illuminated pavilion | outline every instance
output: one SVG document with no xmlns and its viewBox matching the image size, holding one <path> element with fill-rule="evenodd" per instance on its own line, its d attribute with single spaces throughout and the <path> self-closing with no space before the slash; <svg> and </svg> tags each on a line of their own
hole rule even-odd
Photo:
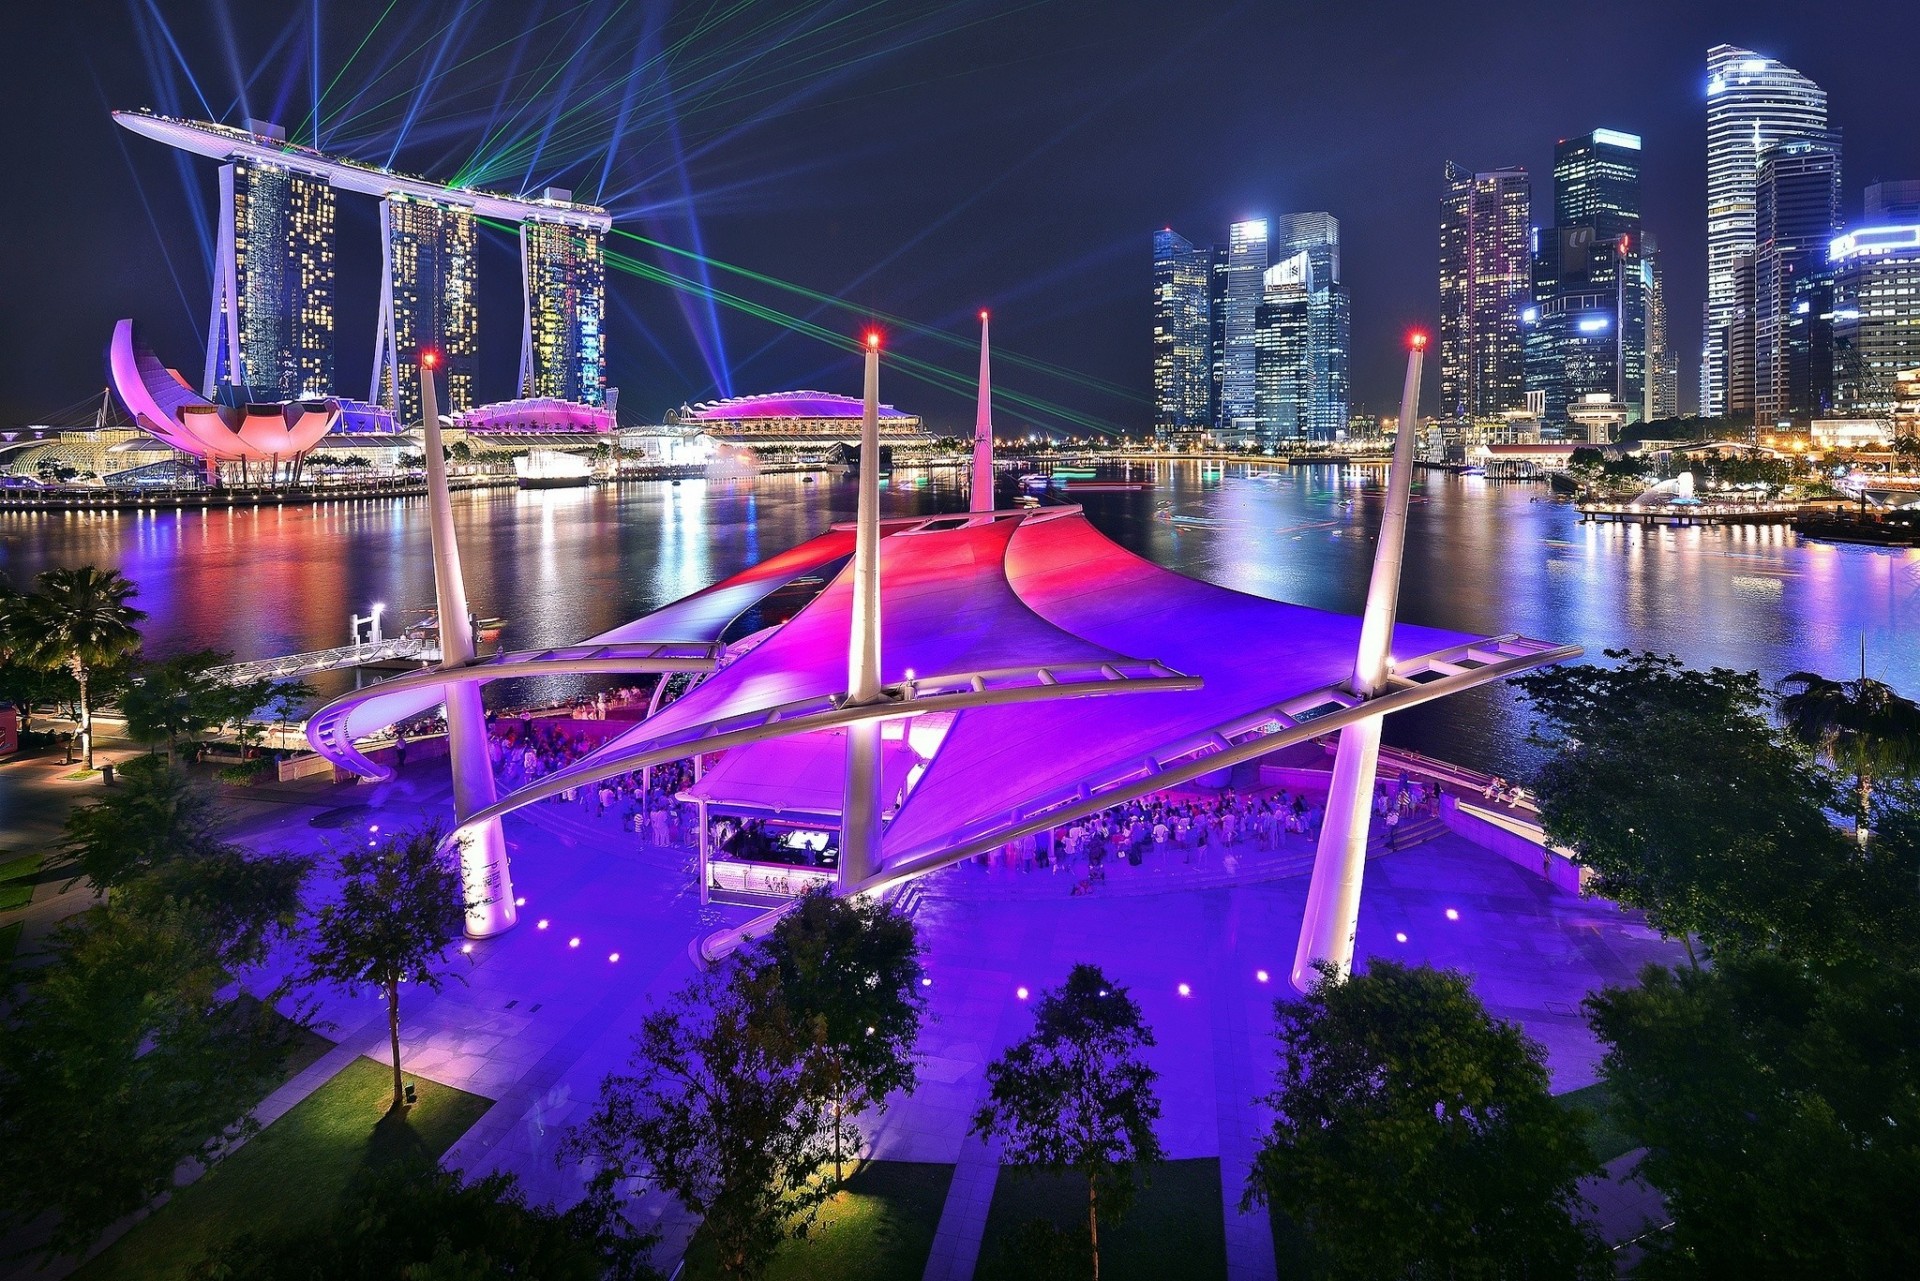
<svg viewBox="0 0 1920 1281">
<path fill-rule="evenodd" d="M 316 749 L 367 777 L 385 774 L 353 741 L 490 680 L 536 675 L 694 672 L 692 687 L 568 767 L 495 799 L 491 787 L 461 802 L 456 742 L 456 814 L 462 831 L 478 830 L 519 807 L 585 784 L 691 757 L 706 768 L 693 793 L 705 812 L 790 812 L 839 830 L 839 891 L 872 892 L 1127 800 L 1196 780 L 1336 729 L 1342 734 L 1295 981 L 1323 959 L 1348 967 L 1382 716 L 1574 655 L 1579 649 L 1516 635 L 1478 635 L 1393 622 L 1413 433 L 1403 428 L 1366 617 L 1354 617 L 1253 596 L 1170 572 L 1114 544 L 1074 506 L 992 511 L 990 474 L 966 513 L 879 522 L 874 474 L 863 465 L 861 517 L 650 614 L 571 646 L 504 654 L 389 680 L 335 700 L 308 723 Z M 827 581 L 788 621 L 725 643 L 729 626 L 760 601 L 811 576 Z M 783 907 L 699 943 L 710 960 L 769 927 Z M 868 350 L 866 431 L 874 438 L 878 342 Z M 512 901 L 502 849 L 497 867 L 468 877 Z M 1419 342 L 1409 359 L 1408 412 L 1417 400 Z M 987 423 L 987 367 L 983 337 L 980 421 Z M 469 916 L 476 935 L 506 927 Z"/>
</svg>

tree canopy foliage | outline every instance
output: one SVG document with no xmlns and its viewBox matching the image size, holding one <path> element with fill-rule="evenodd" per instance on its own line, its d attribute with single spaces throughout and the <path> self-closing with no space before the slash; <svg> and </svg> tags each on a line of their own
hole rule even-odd
<svg viewBox="0 0 1920 1281">
<path fill-rule="evenodd" d="M 1699 937 L 1713 952 L 1776 949 L 1812 956 L 1836 953 L 1853 945 L 1835 919 L 1834 905 L 1859 867 L 1825 810 L 1833 798 L 1832 779 L 1770 719 L 1773 698 L 1754 672 L 1689 670 L 1672 657 L 1609 650 L 1614 666 L 1574 665 L 1531 673 L 1516 682 L 1537 715 L 1529 740 L 1553 753 L 1534 777 L 1545 834 L 1595 873 L 1593 892 L 1644 911 L 1651 925 L 1676 938 Z"/>
<path fill-rule="evenodd" d="M 1109 1221 L 1125 1213 L 1134 1195 L 1136 1168 L 1158 1163 L 1165 1157 L 1155 1129 L 1161 1108 L 1154 1086 L 1158 1075 L 1141 1053 L 1156 1043 L 1136 1001 L 1094 965 L 1076 963 L 1062 987 L 1044 992 L 1035 1004 L 1034 1030 L 987 1066 L 988 1100 L 975 1115 L 971 1129 L 983 1137 L 1003 1139 L 1005 1159 L 1015 1165 L 1083 1175 L 1088 1189 L 1086 1236 L 1094 1281 L 1100 1273 L 1099 1224 L 1103 1209 Z"/>
<path fill-rule="evenodd" d="M 1250 1174 L 1245 1205 L 1273 1203 L 1298 1227 L 1313 1269 L 1338 1278 L 1425 1277 L 1603 1276 L 1612 1271 L 1588 1223 L 1577 1183 L 1597 1169 L 1579 1118 L 1551 1098 L 1544 1050 L 1512 1023 L 1490 1017 L 1463 974 L 1377 959 L 1343 983 L 1330 967 L 1307 995 L 1277 1004 L 1281 1060 L 1276 1091 L 1265 1099 L 1277 1117 Z"/>
</svg>

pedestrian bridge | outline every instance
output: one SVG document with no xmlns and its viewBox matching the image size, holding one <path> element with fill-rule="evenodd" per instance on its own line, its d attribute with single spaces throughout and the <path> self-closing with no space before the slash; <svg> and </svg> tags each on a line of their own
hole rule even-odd
<svg viewBox="0 0 1920 1281">
<path fill-rule="evenodd" d="M 209 669 L 209 678 L 224 684 L 240 685 L 260 680 L 286 680 L 326 671 L 347 669 L 378 663 L 412 661 L 427 663 L 439 662 L 438 641 L 411 637 L 400 637 L 365 644 L 346 646 L 239 663 Z"/>
</svg>

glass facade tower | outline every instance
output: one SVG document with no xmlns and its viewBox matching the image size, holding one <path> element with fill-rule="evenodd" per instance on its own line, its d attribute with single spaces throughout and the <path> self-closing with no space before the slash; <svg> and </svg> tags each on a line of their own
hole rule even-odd
<svg viewBox="0 0 1920 1281">
<path fill-rule="evenodd" d="M 523 396 L 547 397 L 598 405 L 605 400 L 605 277 L 603 237 L 597 228 L 534 219 L 520 224 L 520 243 L 524 292 L 524 326 L 519 388 Z"/>
<path fill-rule="evenodd" d="M 1756 424 L 1780 422 L 1824 411 L 1831 379 L 1818 377 L 1817 362 L 1793 358 L 1794 343 L 1830 348 L 1830 339 L 1812 330 L 1823 325 L 1815 310 L 1831 312 L 1827 267 L 1828 248 L 1839 228 L 1840 175 L 1838 155 L 1826 147 L 1805 143 L 1790 143 L 1770 150 L 1761 159 L 1756 178 L 1753 307 L 1754 384 L 1753 403 Z"/>
<path fill-rule="evenodd" d="M 1679 368 L 1677 354 L 1672 344 L 1669 316 L 1664 294 L 1664 261 L 1654 236 L 1643 233 L 1640 265 L 1646 317 L 1646 362 L 1647 380 L 1643 414 L 1648 421 L 1678 416 Z"/>
<path fill-rule="evenodd" d="M 1351 309 L 1349 295 L 1340 281 L 1339 219 L 1323 211 L 1282 215 L 1273 221 L 1276 264 L 1263 276 L 1263 296 L 1256 323 L 1256 410 L 1258 444 L 1266 450 L 1287 439 L 1336 440 L 1345 432 L 1350 396 Z"/>
<path fill-rule="evenodd" d="M 1449 162 L 1445 172 L 1447 189 L 1442 201 L 1440 237 L 1440 410 L 1442 417 L 1465 421 L 1489 418 L 1524 405 L 1524 359 L 1519 317 L 1530 297 L 1530 183 L 1523 167 L 1476 173 Z"/>
<path fill-rule="evenodd" d="M 1263 279 L 1269 263 L 1269 228 L 1265 218 L 1232 223 L 1226 248 L 1218 429 L 1231 443 L 1244 443 L 1255 433 L 1256 405 L 1256 371 L 1255 328 L 1263 294 Z"/>
<path fill-rule="evenodd" d="M 1707 55 L 1707 206 L 1708 270 L 1700 380 L 1700 413 L 1716 416 L 1730 411 L 1729 381 L 1735 354 L 1728 328 L 1736 323 L 1739 300 L 1738 259 L 1755 253 L 1757 242 L 1755 196 L 1760 160 L 1769 149 L 1796 142 L 1815 143 L 1839 153 L 1839 136 L 1828 128 L 1826 92 L 1808 78 L 1776 60 L 1730 45 L 1717 45 Z M 1735 392 L 1732 401 L 1750 400 L 1750 393 Z"/>
<path fill-rule="evenodd" d="M 1896 379 L 1903 373 L 1920 368 L 1920 224 L 1858 228 L 1834 239 L 1830 248 L 1833 283 L 1832 335 L 1835 409 L 1845 416 L 1890 417 L 1900 397 Z"/>
<path fill-rule="evenodd" d="M 210 397 L 224 384 L 251 400 L 274 401 L 333 394 L 336 193 L 327 177 L 236 155 L 219 170 L 221 203 L 214 294 L 210 319 L 204 389 Z"/>
<path fill-rule="evenodd" d="M 1187 439 L 1206 432 L 1211 425 L 1212 373 L 1210 342 L 1210 283 L 1212 248 L 1196 246 L 1169 228 L 1155 234 L 1153 244 L 1153 358 L 1155 434 L 1163 442 Z"/>
<path fill-rule="evenodd" d="M 1640 138 L 1617 130 L 1599 129 L 1587 135 L 1562 140 L 1556 145 L 1554 173 L 1555 226 L 1540 230 L 1533 260 L 1533 304 L 1524 317 L 1527 391 L 1543 393 L 1548 422 L 1564 422 L 1567 407 L 1597 393 L 1624 405 L 1631 420 L 1642 418 L 1645 406 L 1646 348 L 1645 286 L 1641 267 Z"/>
<path fill-rule="evenodd" d="M 422 408 L 416 353 L 428 346 L 439 351 L 448 389 L 442 411 L 455 414 L 474 405 L 478 350 L 476 222 L 471 207 L 396 193 L 382 201 L 383 280 L 377 331 L 374 377 L 369 399 L 388 406 L 402 425 L 420 423 Z"/>
</svg>

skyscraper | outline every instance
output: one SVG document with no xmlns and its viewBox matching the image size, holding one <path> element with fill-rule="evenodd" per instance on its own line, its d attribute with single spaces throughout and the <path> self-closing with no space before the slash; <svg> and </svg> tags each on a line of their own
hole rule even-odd
<svg viewBox="0 0 1920 1281">
<path fill-rule="evenodd" d="M 1794 363 L 1789 354 L 1789 331 L 1797 315 L 1800 343 L 1829 346 L 1809 330 L 1820 323 L 1813 308 L 1821 301 L 1830 312 L 1830 295 L 1826 295 L 1828 248 L 1839 228 L 1840 157 L 1824 146 L 1793 141 L 1764 153 L 1756 174 L 1753 309 L 1754 376 L 1753 405 L 1756 424 L 1777 422 L 1819 410 L 1820 393 L 1807 382 L 1820 371 L 1803 359 L 1799 364 L 1800 386 L 1794 386 Z"/>
<path fill-rule="evenodd" d="M 1837 411 L 1848 416 L 1890 416 L 1901 397 L 1897 383 L 1900 374 L 1920 368 L 1920 223 L 1858 228 L 1834 239 L 1829 250 L 1834 274 L 1832 324 L 1834 391 Z"/>
<path fill-rule="evenodd" d="M 1315 282 L 1322 287 L 1340 281 L 1340 226 L 1338 218 L 1325 211 L 1283 214 L 1272 220 L 1272 261 L 1277 263 L 1302 251 L 1308 254 Z"/>
<path fill-rule="evenodd" d="M 596 227 L 534 218 L 520 225 L 520 246 L 524 292 L 524 325 L 520 374 L 521 395 L 602 404 L 605 393 L 605 275 L 602 232 Z M 547 198 L 570 201 L 572 192 L 549 188 Z"/>
<path fill-rule="evenodd" d="M 1643 232 L 1640 268 L 1646 315 L 1646 386 L 1643 415 L 1648 421 L 1678 416 L 1678 356 L 1672 344 L 1669 316 L 1664 294 L 1664 262 L 1655 237 Z"/>
<path fill-rule="evenodd" d="M 475 218 L 470 206 L 394 192 L 381 203 L 383 266 L 373 381 L 369 399 L 391 408 L 401 424 L 419 423 L 422 410 L 416 353 L 427 346 L 439 351 L 447 385 L 446 413 L 457 413 L 473 405 L 478 349 Z"/>
<path fill-rule="evenodd" d="M 1646 348 L 1645 300 L 1640 262 L 1640 138 L 1607 128 L 1557 143 L 1554 170 L 1555 226 L 1541 229 L 1534 256 L 1531 306 L 1525 316 L 1526 390 L 1544 393 L 1548 421 L 1565 422 L 1567 407 L 1598 393 L 1627 406 L 1631 419 L 1639 419 L 1644 409 Z"/>
<path fill-rule="evenodd" d="M 1707 57 L 1708 271 L 1700 381 L 1701 412 L 1710 416 L 1728 412 L 1729 328 L 1736 320 L 1736 259 L 1755 253 L 1755 191 L 1760 159 L 1767 150 L 1792 142 L 1810 142 L 1839 151 L 1838 133 L 1828 129 L 1826 91 L 1798 72 L 1773 59 L 1727 44 L 1711 48 Z"/>
<path fill-rule="evenodd" d="M 1519 314 L 1529 301 L 1530 186 L 1525 169 L 1515 167 L 1478 174 L 1451 163 L 1446 168 L 1447 193 L 1443 196 L 1440 243 L 1440 411 L 1443 417 L 1461 420 L 1488 418 L 1524 404 L 1524 363 Z"/>
<path fill-rule="evenodd" d="M 1225 275 L 1218 431 L 1233 443 L 1245 443 L 1255 432 L 1255 397 L 1256 363 L 1255 336 L 1256 314 L 1262 300 L 1264 275 L 1269 265 L 1268 223 L 1262 218 L 1233 223 L 1229 229 Z"/>
<path fill-rule="evenodd" d="M 1211 424 L 1212 385 L 1209 293 L 1212 253 L 1210 247 L 1198 247 L 1168 228 L 1153 236 L 1153 350 L 1155 434 L 1163 442 L 1191 437 L 1206 432 Z"/>
<path fill-rule="evenodd" d="M 1278 262 L 1263 274 L 1263 298 L 1256 317 L 1256 391 L 1257 445 L 1271 451 L 1281 441 L 1306 436 L 1313 388 L 1311 305 L 1315 283 L 1310 254 L 1303 249 Z"/>
<path fill-rule="evenodd" d="M 1208 356 L 1209 386 L 1208 427 L 1215 428 L 1221 423 L 1222 384 L 1225 362 L 1225 343 L 1227 286 L 1230 279 L 1228 246 L 1216 243 L 1207 253 L 1208 284 Z"/>
<path fill-rule="evenodd" d="M 215 280 L 209 328 L 203 391 L 211 398 L 223 384 L 247 398 L 264 401 L 327 395 L 333 391 L 333 335 L 335 264 L 335 192 L 326 175 L 236 154 L 220 167 L 220 209 Z M 273 126 L 249 123 L 265 137 L 273 136 Z"/>
</svg>

